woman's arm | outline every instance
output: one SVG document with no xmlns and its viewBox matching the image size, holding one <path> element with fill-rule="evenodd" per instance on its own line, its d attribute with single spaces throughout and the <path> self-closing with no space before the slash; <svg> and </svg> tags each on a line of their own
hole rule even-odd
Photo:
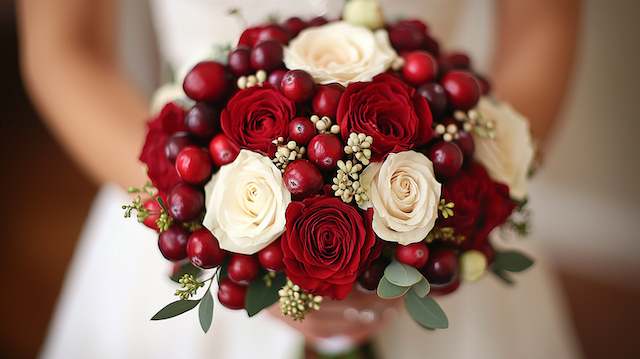
<svg viewBox="0 0 640 359">
<path fill-rule="evenodd" d="M 530 119 L 533 135 L 543 150 L 556 120 L 571 78 L 576 51 L 576 44 L 580 18 L 580 0 L 500 0 L 497 5 L 498 42 L 492 74 L 495 91 L 500 98 L 510 103 Z"/>
<path fill-rule="evenodd" d="M 145 175 L 136 157 L 144 137 L 144 120 L 147 115 L 146 99 L 127 80 L 118 63 L 115 38 L 117 2 L 109 0 L 20 0 L 17 7 L 20 35 L 22 69 L 26 85 L 36 106 L 54 134 L 86 171 L 98 182 L 116 182 L 124 187 L 145 182 Z"/>
</svg>

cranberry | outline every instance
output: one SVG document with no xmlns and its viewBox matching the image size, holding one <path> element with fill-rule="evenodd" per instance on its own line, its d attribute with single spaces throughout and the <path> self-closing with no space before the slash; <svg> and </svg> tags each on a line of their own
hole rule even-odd
<svg viewBox="0 0 640 359">
<path fill-rule="evenodd" d="M 458 146 L 462 152 L 465 158 L 472 158 L 473 154 L 475 150 L 475 146 L 474 141 L 472 136 L 469 132 L 463 131 L 458 131 L 458 138 L 454 141 Z"/>
<path fill-rule="evenodd" d="M 303 102 L 311 98 L 313 94 L 315 86 L 313 79 L 306 71 L 300 70 L 291 70 L 286 73 L 282 79 L 280 87 L 283 94 L 294 102 Z"/>
<path fill-rule="evenodd" d="M 431 110 L 434 115 L 442 115 L 446 111 L 447 105 L 447 98 L 446 93 L 443 87 L 437 83 L 428 83 L 421 86 L 417 89 L 418 93 L 424 97 L 427 101 Z"/>
<path fill-rule="evenodd" d="M 322 175 L 316 166 L 307 160 L 300 159 L 288 164 L 283 175 L 283 179 L 285 186 L 292 195 L 303 197 L 316 193 L 322 188 L 323 183 L 323 179 Z"/>
<path fill-rule="evenodd" d="M 160 216 L 161 212 L 161 207 L 156 197 L 154 197 L 146 200 L 143 204 L 144 209 L 146 210 L 148 214 L 146 218 L 143 220 L 143 224 L 148 227 L 157 231 L 159 229 L 156 222 Z"/>
<path fill-rule="evenodd" d="M 381 278 L 383 277 L 385 268 L 387 264 L 385 261 L 377 260 L 372 263 L 370 267 L 363 272 L 358 279 L 359 283 L 367 290 L 376 290 Z"/>
<path fill-rule="evenodd" d="M 285 29 L 278 25 L 272 24 L 264 27 L 258 34 L 256 44 L 258 44 L 264 41 L 275 41 L 283 45 L 288 44 L 290 37 L 289 33 Z"/>
<path fill-rule="evenodd" d="M 475 77 L 469 72 L 455 70 L 449 72 L 442 78 L 441 83 L 447 94 L 449 102 L 455 109 L 462 110 L 468 110 L 474 107 L 478 102 L 481 93 L 479 83 Z"/>
<path fill-rule="evenodd" d="M 210 138 L 218 129 L 218 112 L 208 105 L 204 103 L 196 103 L 187 113 L 185 117 L 185 124 L 189 132 L 196 136 L 203 138 Z"/>
<path fill-rule="evenodd" d="M 273 242 L 263 249 L 258 252 L 258 259 L 263 268 L 274 271 L 280 271 L 284 268 L 283 259 L 283 254 L 280 242 L 279 240 Z"/>
<path fill-rule="evenodd" d="M 460 52 L 453 52 L 448 54 L 447 54 L 440 58 L 440 62 L 443 72 L 454 70 L 467 70 L 471 68 L 471 61 L 468 55 Z"/>
<path fill-rule="evenodd" d="M 286 70 L 278 69 L 280 70 L 275 70 L 269 74 L 267 81 L 270 85 L 279 90 L 281 89 L 281 83 L 284 76 L 287 72 Z"/>
<path fill-rule="evenodd" d="M 311 27 L 321 26 L 327 24 L 328 22 L 328 21 L 325 17 L 319 16 L 312 19 L 308 22 L 308 26 Z"/>
<path fill-rule="evenodd" d="M 451 178 L 461 169 L 463 162 L 463 153 L 457 145 L 451 142 L 440 141 L 431 146 L 428 151 L 427 156 L 433 163 L 435 173 L 440 178 Z"/>
<path fill-rule="evenodd" d="M 289 139 L 295 141 L 299 145 L 303 146 L 308 144 L 311 139 L 316 135 L 315 126 L 308 118 L 304 117 L 297 117 L 289 122 Z"/>
<path fill-rule="evenodd" d="M 426 265 L 422 268 L 422 272 L 430 283 L 438 285 L 442 285 L 447 284 L 457 276 L 458 270 L 458 258 L 456 253 L 450 249 L 437 249 L 439 250 L 432 251 Z"/>
<path fill-rule="evenodd" d="M 488 95 L 491 91 L 491 84 L 488 79 L 483 76 L 476 74 L 475 73 L 475 77 L 478 81 L 481 90 L 481 94 L 484 95 Z"/>
<path fill-rule="evenodd" d="M 439 43 L 435 39 L 428 35 L 427 35 L 423 44 L 423 49 L 428 52 L 437 57 L 439 55 L 440 51 L 440 47 Z"/>
<path fill-rule="evenodd" d="M 175 225 L 159 234 L 158 240 L 158 244 L 160 251 L 165 258 L 171 261 L 178 261 L 186 258 L 187 256 L 186 248 L 189 235 L 188 231 L 179 225 Z"/>
<path fill-rule="evenodd" d="M 449 294 L 453 292 L 459 288 L 460 284 L 460 277 L 456 277 L 448 283 L 441 285 L 431 283 L 431 287 L 430 294 L 438 296 L 441 296 Z"/>
<path fill-rule="evenodd" d="M 335 119 L 340 98 L 344 90 L 342 86 L 335 84 L 323 85 L 317 87 L 315 95 L 312 102 L 312 108 L 314 113 L 320 116 L 326 116 Z"/>
<path fill-rule="evenodd" d="M 214 164 L 218 167 L 220 167 L 226 164 L 233 162 L 238 155 L 240 151 L 239 146 L 232 141 L 229 137 L 222 133 L 220 133 L 211 140 L 209 144 L 209 151 Z"/>
<path fill-rule="evenodd" d="M 245 299 L 246 295 L 247 287 L 233 282 L 228 278 L 224 278 L 220 281 L 217 294 L 218 300 L 222 305 L 230 309 L 237 310 L 244 309 L 245 305 Z"/>
<path fill-rule="evenodd" d="M 427 262 L 429 255 L 429 250 L 424 242 L 419 242 L 406 245 L 400 245 L 396 248 L 395 257 L 398 261 L 407 265 L 412 266 L 416 268 L 422 268 Z"/>
<path fill-rule="evenodd" d="M 271 71 L 277 69 L 282 65 L 283 55 L 283 48 L 281 44 L 272 40 L 268 40 L 262 42 L 252 49 L 250 59 L 251 65 L 254 70 L 260 70 Z"/>
<path fill-rule="evenodd" d="M 246 47 L 239 47 L 229 53 L 228 58 L 228 65 L 232 73 L 236 76 L 244 76 L 249 75 L 252 71 L 250 59 L 251 50 Z"/>
<path fill-rule="evenodd" d="M 179 152 L 184 148 L 193 144 L 187 132 L 177 132 L 169 137 L 165 145 L 165 155 L 171 162 L 175 162 L 175 160 Z"/>
<path fill-rule="evenodd" d="M 438 72 L 438 67 L 435 58 L 428 53 L 423 51 L 415 51 L 405 55 L 404 57 L 405 63 L 402 69 L 403 77 L 411 84 L 417 86 L 434 80 Z"/>
<path fill-rule="evenodd" d="M 290 34 L 292 38 L 298 35 L 300 31 L 301 31 L 306 28 L 307 25 L 305 21 L 298 17 L 292 17 L 285 20 L 285 21 L 282 25 L 289 33 Z"/>
<path fill-rule="evenodd" d="M 421 48 L 425 40 L 426 34 L 417 27 L 405 24 L 399 24 L 390 28 L 389 33 L 390 42 L 395 49 L 400 52 L 417 50 Z"/>
<path fill-rule="evenodd" d="M 181 150 L 176 158 L 175 167 L 182 180 L 188 183 L 195 184 L 201 183 L 211 175 L 212 169 L 212 163 L 209 155 L 204 149 L 193 146 L 188 146 Z"/>
<path fill-rule="evenodd" d="M 209 230 L 204 227 L 193 232 L 189 237 L 186 248 L 187 254 L 192 264 L 203 269 L 208 269 L 216 267 L 222 264 L 226 254 L 225 251 L 220 248 L 218 241 Z"/>
<path fill-rule="evenodd" d="M 328 134 L 319 134 L 312 138 L 308 145 L 307 151 L 309 160 L 310 160 L 323 170 L 330 170 L 336 167 L 338 160 L 342 159 L 343 155 L 343 146 L 340 140 L 337 136 Z"/>
<path fill-rule="evenodd" d="M 196 219 L 200 215 L 204 208 L 204 196 L 200 190 L 184 183 L 179 183 L 171 190 L 167 198 L 168 206 L 168 210 L 171 217 L 179 221 L 184 222 Z"/>
<path fill-rule="evenodd" d="M 257 275 L 259 271 L 259 264 L 257 259 L 250 255 L 236 254 L 232 254 L 227 267 L 227 276 L 234 282 L 240 284 L 246 284 L 253 280 Z"/>
<path fill-rule="evenodd" d="M 196 64 L 184 78 L 183 87 L 185 94 L 190 98 L 196 101 L 216 102 L 223 99 L 227 93 L 230 87 L 230 80 L 224 66 L 218 62 L 210 61 L 206 61 Z"/>
</svg>

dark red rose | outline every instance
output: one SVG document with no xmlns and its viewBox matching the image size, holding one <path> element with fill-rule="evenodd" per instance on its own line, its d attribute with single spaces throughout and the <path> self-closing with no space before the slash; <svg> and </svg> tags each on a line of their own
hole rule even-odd
<svg viewBox="0 0 640 359">
<path fill-rule="evenodd" d="M 471 163 L 443 186 L 442 198 L 455 204 L 453 217 L 439 219 L 438 227 L 452 227 L 457 235 L 466 236 L 462 246 L 470 248 L 477 247 L 487 242 L 488 236 L 492 230 L 506 221 L 516 206 L 509 196 L 509 189 L 506 185 L 492 181 L 483 166 L 476 163 Z"/>
<path fill-rule="evenodd" d="M 147 132 L 144 144 L 138 160 L 146 164 L 148 176 L 154 186 L 162 193 L 166 193 L 176 184 L 180 181 L 179 176 L 174 166 L 167 157 L 165 151 L 165 145 L 169 136 L 177 132 L 186 130 L 184 122 L 185 110 L 174 103 L 167 103 L 159 113 L 147 123 Z"/>
<path fill-rule="evenodd" d="M 238 92 L 230 99 L 221 115 L 221 128 L 226 135 L 240 147 L 261 153 L 270 156 L 275 152 L 275 145 L 271 142 L 278 137 L 287 138 L 289 121 L 296 113 L 295 104 L 278 91 L 268 86 L 256 86 Z"/>
<path fill-rule="evenodd" d="M 370 209 L 364 213 L 334 197 L 319 196 L 306 199 L 301 202 L 291 202 L 286 211 L 286 230 L 282 237 L 281 243 L 284 256 L 285 273 L 295 283 L 305 290 L 317 295 L 328 296 L 334 299 L 344 299 L 350 292 L 358 276 L 380 253 L 380 248 L 376 244 L 376 238 L 371 225 L 374 210 Z"/>
<path fill-rule="evenodd" d="M 362 133 L 372 136 L 373 140 L 372 150 L 374 162 L 381 160 L 389 153 L 403 151 L 424 144 L 432 138 L 432 115 L 424 98 L 398 78 L 389 74 L 382 74 L 375 77 L 372 82 L 358 82 L 349 85 L 340 100 L 337 113 L 337 121 L 340 126 L 342 136 L 346 140 L 351 132 Z"/>
</svg>

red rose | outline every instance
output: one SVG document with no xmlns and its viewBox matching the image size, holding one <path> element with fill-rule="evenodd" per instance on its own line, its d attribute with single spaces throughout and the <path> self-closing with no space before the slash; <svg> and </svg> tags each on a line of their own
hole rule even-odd
<svg viewBox="0 0 640 359">
<path fill-rule="evenodd" d="M 337 113 L 337 121 L 340 126 L 342 136 L 346 140 L 351 132 L 362 133 L 372 136 L 373 140 L 372 150 L 374 162 L 384 158 L 389 153 L 403 151 L 424 144 L 432 138 L 432 116 L 425 99 L 412 88 L 393 75 L 387 74 L 382 74 L 375 77 L 372 82 L 358 82 L 349 85 L 340 100 Z"/>
<path fill-rule="evenodd" d="M 184 109 L 174 103 L 167 103 L 157 116 L 147 122 L 147 132 L 144 144 L 138 160 L 146 164 L 148 176 L 154 186 L 162 193 L 168 192 L 180 179 L 175 167 L 168 159 L 165 152 L 165 145 L 169 136 L 177 132 L 186 130 L 184 122 L 185 113 Z"/>
<path fill-rule="evenodd" d="M 281 244 L 284 255 L 285 274 L 296 284 L 308 291 L 317 295 L 329 296 L 334 299 L 344 299 L 349 293 L 358 276 L 380 252 L 376 247 L 376 238 L 371 226 L 373 211 L 370 209 L 364 213 L 334 197 L 317 196 L 300 202 L 291 202 L 286 211 L 286 230 L 282 237 Z"/>
<path fill-rule="evenodd" d="M 483 166 L 472 162 L 455 177 L 447 182 L 443 187 L 443 198 L 448 202 L 454 202 L 454 216 L 445 219 L 441 218 L 438 225 L 442 227 L 452 227 L 457 235 L 465 235 L 464 247 L 470 248 L 479 246 L 486 243 L 489 233 L 495 228 L 503 224 L 511 214 L 515 207 L 515 203 L 509 198 L 509 189 L 506 185 L 492 181 Z"/>
<path fill-rule="evenodd" d="M 238 92 L 230 99 L 221 115 L 221 127 L 223 132 L 240 147 L 261 153 L 270 156 L 275 152 L 275 145 L 271 142 L 278 137 L 288 138 L 288 123 L 295 115 L 296 111 L 294 103 L 272 87 L 255 86 Z"/>
</svg>

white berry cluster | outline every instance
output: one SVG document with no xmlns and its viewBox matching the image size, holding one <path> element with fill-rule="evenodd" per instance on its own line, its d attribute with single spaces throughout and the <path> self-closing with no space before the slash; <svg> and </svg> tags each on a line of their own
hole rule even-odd
<svg viewBox="0 0 640 359">
<path fill-rule="evenodd" d="M 352 132 L 347 140 L 347 144 L 344 149 L 344 152 L 348 155 L 352 155 L 360 162 L 365 166 L 369 164 L 372 153 L 370 148 L 373 141 L 373 138 L 362 133 L 358 134 Z"/>
<path fill-rule="evenodd" d="M 240 89 L 244 89 L 256 86 L 261 86 L 267 79 L 267 75 L 266 71 L 262 70 L 258 70 L 255 74 L 256 75 L 240 76 L 237 80 L 237 87 Z"/>
<path fill-rule="evenodd" d="M 441 124 L 437 124 L 435 128 L 435 132 L 438 136 L 442 136 L 442 139 L 447 142 L 450 142 L 459 138 L 458 127 L 455 123 L 451 123 L 447 125 Z"/>
<path fill-rule="evenodd" d="M 320 296 L 316 296 L 305 292 L 297 285 L 290 280 L 288 280 L 284 287 L 280 289 L 278 293 L 280 298 L 279 301 L 281 310 L 284 316 L 288 316 L 297 321 L 301 321 L 310 310 L 319 310 L 323 298 Z"/>
<path fill-rule="evenodd" d="M 463 129 L 468 132 L 474 131 L 479 136 L 491 139 L 495 139 L 495 123 L 493 120 L 485 118 L 478 110 L 472 109 L 467 112 L 459 111 L 454 111 L 454 118 L 459 121 L 463 122 Z"/>
<path fill-rule="evenodd" d="M 333 180 L 332 190 L 334 191 L 335 196 L 340 197 L 343 202 L 348 203 L 355 199 L 356 203 L 359 204 L 366 202 L 368 197 L 360 183 L 360 174 L 366 165 L 370 164 L 371 152 L 370 148 L 373 141 L 372 137 L 362 134 L 351 133 L 344 148 L 344 152 L 353 159 L 345 161 L 341 160 L 337 162 L 338 168 L 337 173 Z"/>
<path fill-rule="evenodd" d="M 321 117 L 317 115 L 313 115 L 309 118 L 314 125 L 316 129 L 319 133 L 325 133 L 338 134 L 340 133 L 340 129 L 338 125 L 333 125 L 331 119 L 327 116 L 323 116 Z"/>
<path fill-rule="evenodd" d="M 277 146 L 275 154 L 272 161 L 283 173 L 288 163 L 297 159 L 301 159 L 306 153 L 306 148 L 302 146 L 297 145 L 296 141 L 289 141 L 286 144 L 282 136 L 272 142 Z"/>
</svg>

